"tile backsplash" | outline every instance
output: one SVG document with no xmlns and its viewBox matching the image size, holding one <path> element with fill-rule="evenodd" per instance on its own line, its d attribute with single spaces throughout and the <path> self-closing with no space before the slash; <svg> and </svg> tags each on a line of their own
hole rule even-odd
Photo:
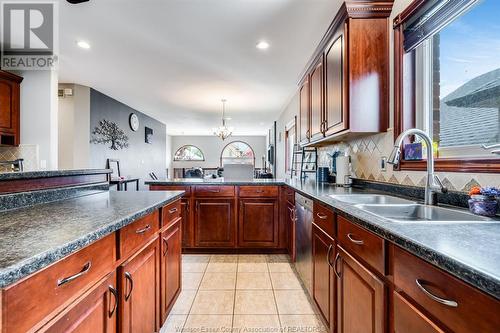
<svg viewBox="0 0 500 333">
<path fill-rule="evenodd" d="M 4 146 L 0 147 L 0 161 L 8 161 L 15 160 L 20 158 L 24 158 L 24 171 L 34 171 L 39 170 L 38 161 L 38 145 L 30 145 L 20 145 L 17 147 L 10 147 Z M 0 172 L 9 172 L 11 171 L 9 167 L 0 165 Z"/>
<path fill-rule="evenodd" d="M 392 165 L 386 165 L 386 171 L 382 171 L 381 164 L 382 157 L 388 157 L 394 144 L 393 132 L 391 128 L 388 132 L 373 135 L 361 138 L 357 138 L 347 142 L 319 148 L 318 153 L 319 157 L 318 162 L 319 166 L 331 166 L 331 159 L 327 154 L 332 152 L 335 147 L 339 147 L 343 150 L 347 148 L 349 149 L 352 161 L 353 176 L 360 179 L 370 180 L 404 185 L 419 186 L 424 186 L 426 181 L 426 171 L 394 171 Z M 500 187 L 500 174 L 437 172 L 438 175 L 448 190 L 466 192 L 473 186 L 493 186 Z"/>
</svg>

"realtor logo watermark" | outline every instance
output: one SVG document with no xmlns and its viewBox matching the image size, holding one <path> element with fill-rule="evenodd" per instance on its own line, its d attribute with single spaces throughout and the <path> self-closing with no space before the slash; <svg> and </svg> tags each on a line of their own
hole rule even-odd
<svg viewBox="0 0 500 333">
<path fill-rule="evenodd" d="M 58 16 L 58 3 L 54 1 L 2 1 L 0 4 L 1 10 L 0 14 L 1 20 L 1 65 L 2 69 L 13 70 L 51 70 L 56 68 L 58 57 Z"/>
</svg>

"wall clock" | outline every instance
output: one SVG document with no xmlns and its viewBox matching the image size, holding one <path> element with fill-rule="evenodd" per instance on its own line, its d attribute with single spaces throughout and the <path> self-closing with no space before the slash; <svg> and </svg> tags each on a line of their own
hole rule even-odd
<svg viewBox="0 0 500 333">
<path fill-rule="evenodd" d="M 129 119 L 129 123 L 130 127 L 133 131 L 137 131 L 139 128 L 139 120 L 138 116 L 134 113 L 131 113 Z"/>
</svg>

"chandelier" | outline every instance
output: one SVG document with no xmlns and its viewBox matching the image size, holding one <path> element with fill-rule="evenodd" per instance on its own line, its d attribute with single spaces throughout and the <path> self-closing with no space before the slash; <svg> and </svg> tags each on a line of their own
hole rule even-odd
<svg viewBox="0 0 500 333">
<path fill-rule="evenodd" d="M 216 128 L 213 129 L 213 134 L 224 140 L 232 135 L 233 128 L 226 125 L 225 110 L 225 104 L 227 100 L 225 99 L 221 99 L 222 105 L 222 124 L 220 127 Z"/>
</svg>

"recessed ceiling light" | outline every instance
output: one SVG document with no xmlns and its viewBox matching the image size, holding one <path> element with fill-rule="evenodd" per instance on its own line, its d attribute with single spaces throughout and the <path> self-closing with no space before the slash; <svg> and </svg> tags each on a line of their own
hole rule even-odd
<svg viewBox="0 0 500 333">
<path fill-rule="evenodd" d="M 90 49 L 90 44 L 88 42 L 84 41 L 77 41 L 77 45 L 81 48 L 86 49 Z"/>
<path fill-rule="evenodd" d="M 261 50 L 269 49 L 270 45 L 267 41 L 261 40 L 263 41 L 259 41 L 256 45 L 256 49 L 257 48 Z"/>
</svg>

